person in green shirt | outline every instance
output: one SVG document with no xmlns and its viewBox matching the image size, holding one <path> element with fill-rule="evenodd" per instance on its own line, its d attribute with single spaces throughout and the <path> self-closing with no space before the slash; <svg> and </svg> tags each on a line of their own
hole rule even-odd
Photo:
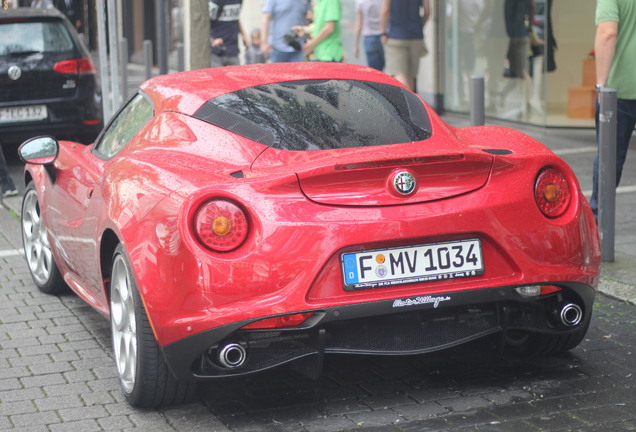
<svg viewBox="0 0 636 432">
<path fill-rule="evenodd" d="M 606 86 L 615 89 L 617 94 L 616 169 L 616 186 L 619 184 L 629 145 L 636 122 L 636 55 L 636 0 L 597 0 L 596 15 L 596 22 L 597 26 L 595 38 L 596 87 L 597 91 Z M 593 167 L 593 192 L 590 203 L 596 218 L 598 210 L 598 171 L 599 161 L 597 153 Z M 596 122 L 598 129 L 598 108 Z"/>
<path fill-rule="evenodd" d="M 343 50 L 341 40 L 341 35 L 340 22 L 342 14 L 340 0 L 317 0 L 314 7 L 314 20 L 311 32 L 311 39 L 306 42 L 303 48 L 304 53 L 308 57 L 313 54 L 314 59 L 319 61 L 334 62 L 341 62 L 343 59 Z M 297 26 L 293 29 L 301 35 L 308 32 L 309 28 Z"/>
</svg>

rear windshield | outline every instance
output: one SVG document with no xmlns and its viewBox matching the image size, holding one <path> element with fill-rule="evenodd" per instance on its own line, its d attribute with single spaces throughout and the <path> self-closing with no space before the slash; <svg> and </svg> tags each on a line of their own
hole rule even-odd
<svg viewBox="0 0 636 432">
<path fill-rule="evenodd" d="M 195 117 L 242 136 L 274 148 L 293 151 L 334 149 L 383 145 L 420 141 L 430 137 L 429 119 L 422 101 L 416 95 L 396 86 L 366 81 L 344 80 L 303 80 L 264 85 L 241 90 L 211 99 L 195 113 Z"/>
<path fill-rule="evenodd" d="M 0 23 L 0 55 L 13 55 L 54 52 L 63 52 L 73 50 L 73 41 L 67 29 L 61 21 L 47 21 L 45 22 L 18 22 Z"/>
</svg>

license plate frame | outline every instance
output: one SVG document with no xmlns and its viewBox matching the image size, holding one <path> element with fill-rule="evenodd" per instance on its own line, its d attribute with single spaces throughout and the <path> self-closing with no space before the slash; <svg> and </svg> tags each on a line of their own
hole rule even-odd
<svg viewBox="0 0 636 432">
<path fill-rule="evenodd" d="M 47 106 L 43 104 L 37 105 L 15 106 L 0 108 L 0 124 L 7 124 L 27 122 L 34 122 L 44 120 L 48 118 L 48 111 Z"/>
<path fill-rule="evenodd" d="M 485 271 L 481 241 L 478 237 L 458 240 L 385 248 L 347 252 L 341 254 L 341 265 L 344 288 L 348 290 L 356 290 L 395 286 L 408 284 L 478 276 L 482 275 Z"/>
</svg>

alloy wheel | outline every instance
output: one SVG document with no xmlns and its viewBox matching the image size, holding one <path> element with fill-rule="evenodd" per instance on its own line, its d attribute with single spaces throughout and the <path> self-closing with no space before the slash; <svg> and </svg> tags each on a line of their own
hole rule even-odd
<svg viewBox="0 0 636 432">
<path fill-rule="evenodd" d="M 39 285 L 44 285 L 49 281 L 54 263 L 52 253 L 45 226 L 43 222 L 37 197 L 35 190 L 28 190 L 24 199 L 22 215 L 22 230 L 25 254 L 29 268 L 34 279 Z"/>
<path fill-rule="evenodd" d="M 121 383 L 125 393 L 131 393 L 135 387 L 138 353 L 135 303 L 131 278 L 125 258 L 119 253 L 115 259 L 113 265 L 111 284 L 111 324 L 114 354 Z"/>
</svg>

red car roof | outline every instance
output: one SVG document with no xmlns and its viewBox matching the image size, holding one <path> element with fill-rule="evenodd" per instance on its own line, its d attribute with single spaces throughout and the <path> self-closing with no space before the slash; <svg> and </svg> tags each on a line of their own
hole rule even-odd
<svg viewBox="0 0 636 432">
<path fill-rule="evenodd" d="M 192 115 L 207 101 L 220 95 L 246 88 L 279 82 L 309 79 L 352 79 L 379 82 L 401 86 L 399 82 L 385 74 L 364 66 L 336 63 L 305 62 L 307 63 L 276 63 L 212 68 L 162 75 L 151 79 L 142 84 L 141 89 L 149 95 L 153 101 L 156 112 L 167 111 L 174 111 Z"/>
</svg>

